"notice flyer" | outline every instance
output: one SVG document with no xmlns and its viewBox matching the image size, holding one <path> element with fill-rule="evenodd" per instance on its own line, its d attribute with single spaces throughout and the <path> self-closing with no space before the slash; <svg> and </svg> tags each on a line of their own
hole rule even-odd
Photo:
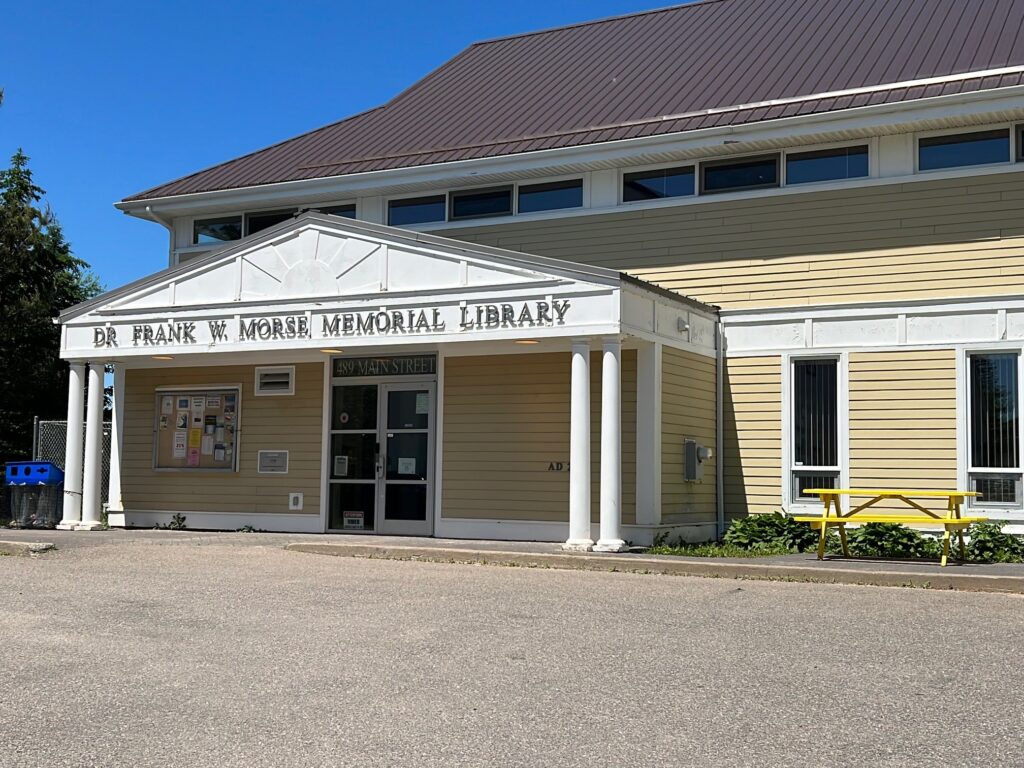
<svg viewBox="0 0 1024 768">
<path fill-rule="evenodd" d="M 176 430 L 173 435 L 173 457 L 176 459 L 181 459 L 186 457 L 187 437 L 187 432 L 184 430 Z"/>
</svg>

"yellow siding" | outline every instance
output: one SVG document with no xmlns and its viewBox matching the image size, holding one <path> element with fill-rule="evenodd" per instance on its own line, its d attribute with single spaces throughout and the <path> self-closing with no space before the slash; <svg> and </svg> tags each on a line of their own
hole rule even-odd
<svg viewBox="0 0 1024 768">
<path fill-rule="evenodd" d="M 716 519 L 716 474 L 719 458 L 716 454 L 704 467 L 703 480 L 697 484 L 683 481 L 684 439 L 690 438 L 715 451 L 716 437 L 715 421 L 716 359 L 664 346 L 662 357 L 662 523 L 713 523 Z"/>
<path fill-rule="evenodd" d="M 288 493 L 304 493 L 304 514 L 319 515 L 323 412 L 323 368 L 322 364 L 297 364 L 294 396 L 253 396 L 254 367 L 246 366 L 126 370 L 124 451 L 122 462 L 122 492 L 126 511 L 144 511 L 234 513 L 288 513 Z M 241 384 L 238 473 L 153 470 L 152 448 L 157 387 L 209 385 Z M 289 472 L 281 475 L 257 474 L 256 467 L 258 450 L 289 450 Z"/>
<path fill-rule="evenodd" d="M 723 397 L 724 413 L 724 476 L 726 517 L 731 519 L 753 513 L 781 511 L 781 472 L 782 450 L 781 423 L 781 358 L 775 357 L 727 358 Z"/>
<path fill-rule="evenodd" d="M 947 490 L 956 488 L 956 392 L 955 351 L 946 350 L 852 353 L 849 359 L 850 458 L 850 482 L 854 488 L 905 488 L 919 490 Z M 904 505 L 896 502 L 875 508 L 911 511 Z"/>
<path fill-rule="evenodd" d="M 445 359 L 443 432 L 442 515 L 449 518 L 568 522 L 570 359 L 568 352 L 498 356 L 450 357 Z M 636 352 L 628 349 L 622 355 L 622 459 L 623 523 L 635 522 L 636 389 Z M 600 354 L 591 355 L 592 520 L 598 521 L 600 434 Z M 551 463 L 562 462 L 563 470 L 549 470 Z"/>
<path fill-rule="evenodd" d="M 445 235 L 497 246 L 623 270 L 689 296 L 726 307 L 774 306 L 955 296 L 1004 295 L 1008 282 L 1019 282 L 1024 273 L 1024 227 L 1019 212 L 1024 200 L 1024 173 L 1015 173 L 782 195 L 641 210 L 625 208 L 614 213 L 445 231 Z"/>
</svg>

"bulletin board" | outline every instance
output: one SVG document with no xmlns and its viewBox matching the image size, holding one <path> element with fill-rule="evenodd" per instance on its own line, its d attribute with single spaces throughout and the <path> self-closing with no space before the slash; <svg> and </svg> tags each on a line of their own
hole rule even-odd
<svg viewBox="0 0 1024 768">
<path fill-rule="evenodd" d="M 240 389 L 236 387 L 194 389 L 161 389 L 156 392 L 156 416 L 154 432 L 154 468 L 164 470 L 207 470 L 235 472 L 238 465 L 237 437 L 239 433 Z"/>
</svg>

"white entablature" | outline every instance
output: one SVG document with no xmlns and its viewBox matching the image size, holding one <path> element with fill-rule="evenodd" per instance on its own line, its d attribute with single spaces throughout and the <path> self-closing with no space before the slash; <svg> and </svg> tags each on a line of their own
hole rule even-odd
<svg viewBox="0 0 1024 768">
<path fill-rule="evenodd" d="M 69 359 L 118 359 L 159 354 L 317 348 L 343 342 L 346 348 L 455 341 L 629 335 L 714 354 L 716 310 L 610 270 L 517 253 L 322 214 L 308 213 L 255 236 L 78 305 L 62 314 L 62 357 Z"/>
</svg>

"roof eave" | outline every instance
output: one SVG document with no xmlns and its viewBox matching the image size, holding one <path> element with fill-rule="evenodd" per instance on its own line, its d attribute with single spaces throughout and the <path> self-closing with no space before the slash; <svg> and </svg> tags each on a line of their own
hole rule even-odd
<svg viewBox="0 0 1024 768">
<path fill-rule="evenodd" d="M 794 129 L 809 129 L 829 123 L 846 122 L 859 125 L 884 124 L 878 119 L 894 113 L 906 112 L 906 123 L 929 119 L 924 113 L 946 110 L 968 104 L 1019 100 L 1024 94 L 1024 84 L 913 100 L 879 104 L 728 126 L 718 126 L 688 131 L 482 158 L 322 177 L 150 198 L 119 200 L 114 206 L 130 215 L 141 215 L 149 207 L 165 212 L 183 211 L 209 204 L 225 204 L 236 200 L 240 204 L 256 199 L 271 198 L 284 203 L 290 191 L 298 199 L 313 194 L 333 192 L 340 194 L 373 194 L 375 189 L 393 185 L 399 180 L 405 183 L 427 183 L 449 179 L 462 173 L 479 175 L 481 167 L 500 172 L 540 170 L 569 163 L 618 160 L 628 162 L 631 156 L 640 155 L 655 148 L 686 141 L 697 145 L 711 144 L 721 136 L 744 137 L 750 140 L 781 132 L 793 134 Z M 998 111 L 998 105 L 993 103 L 991 111 Z"/>
</svg>

